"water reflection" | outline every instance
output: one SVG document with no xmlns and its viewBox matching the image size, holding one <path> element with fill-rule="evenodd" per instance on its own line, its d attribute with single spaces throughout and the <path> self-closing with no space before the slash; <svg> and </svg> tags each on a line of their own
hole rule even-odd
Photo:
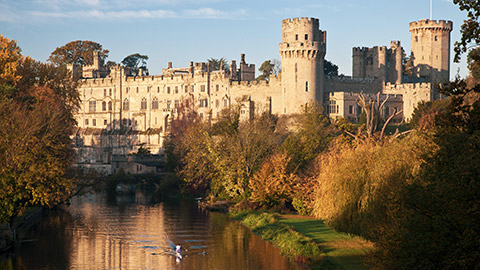
<svg viewBox="0 0 480 270">
<path fill-rule="evenodd" d="M 44 220 L 34 227 L 29 237 L 31 241 L 27 241 L 9 258 L 0 262 L 0 269 L 213 269 L 303 269 L 299 266 L 290 262 L 279 254 L 279 251 L 239 224 L 230 220 L 224 215 L 216 213 L 207 213 L 198 209 L 195 204 L 185 202 L 149 204 L 150 199 L 146 194 L 118 197 L 111 201 L 107 200 L 106 196 L 98 194 L 75 198 L 69 207 L 48 212 Z M 179 262 L 174 255 L 167 239 L 184 247 L 183 259 Z"/>
</svg>

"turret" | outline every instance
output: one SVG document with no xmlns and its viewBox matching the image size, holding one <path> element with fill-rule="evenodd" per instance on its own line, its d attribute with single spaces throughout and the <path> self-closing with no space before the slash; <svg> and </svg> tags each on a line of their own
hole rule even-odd
<svg viewBox="0 0 480 270">
<path fill-rule="evenodd" d="M 323 70 L 323 63 L 326 51 L 326 32 L 319 29 L 319 20 L 314 18 L 294 18 L 282 20 L 282 41 L 279 45 L 279 51 L 282 61 L 282 77 L 283 113 L 287 114 L 299 112 L 302 105 L 312 101 L 317 101 L 321 105 L 323 102 L 323 81 L 324 77 Z"/>
<path fill-rule="evenodd" d="M 442 82 L 449 81 L 450 65 L 450 34 L 452 30 L 453 23 L 450 21 L 441 20 L 437 21 L 433 20 L 424 19 L 422 20 L 410 23 L 409 28 L 411 35 L 411 48 L 413 56 L 413 63 L 415 67 L 415 75 L 426 80 L 434 82 Z"/>
</svg>

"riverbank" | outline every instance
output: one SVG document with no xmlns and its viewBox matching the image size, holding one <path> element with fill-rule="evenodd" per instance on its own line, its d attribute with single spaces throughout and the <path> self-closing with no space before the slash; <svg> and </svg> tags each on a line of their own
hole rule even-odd
<svg viewBox="0 0 480 270">
<path fill-rule="evenodd" d="M 18 240 L 22 238 L 24 232 L 30 227 L 40 220 L 43 212 L 43 207 L 28 207 L 22 215 L 16 218 L 11 226 L 8 224 L 0 224 L 0 253 L 8 252 Z"/>
<path fill-rule="evenodd" d="M 247 211 L 231 212 L 229 216 L 241 222 L 255 233 L 261 235 L 264 240 L 270 241 L 276 246 L 281 249 L 282 254 L 294 258 L 297 262 L 309 265 L 314 269 L 356 269 L 360 270 L 369 269 L 369 266 L 363 262 L 366 255 L 373 250 L 373 244 L 362 239 L 362 238 L 342 233 L 338 233 L 328 227 L 321 220 L 295 215 L 282 215 L 274 213 Z"/>
</svg>

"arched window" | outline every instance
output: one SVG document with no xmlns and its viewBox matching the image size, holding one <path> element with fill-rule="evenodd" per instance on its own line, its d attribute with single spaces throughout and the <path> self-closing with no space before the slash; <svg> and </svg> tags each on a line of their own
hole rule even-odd
<svg viewBox="0 0 480 270">
<path fill-rule="evenodd" d="M 124 111 L 128 111 L 129 109 L 129 100 L 127 99 L 126 98 L 123 102 L 123 109 Z"/>
<path fill-rule="evenodd" d="M 108 103 L 108 111 L 112 111 L 112 103 L 110 100 Z"/>
<path fill-rule="evenodd" d="M 141 103 L 141 110 L 146 110 L 147 108 L 147 102 L 146 98 L 142 98 Z"/>
<path fill-rule="evenodd" d="M 152 110 L 157 109 L 158 109 L 158 104 L 159 106 L 158 101 L 158 100 L 155 96 L 152 101 L 152 107 L 151 105 Z"/>
<path fill-rule="evenodd" d="M 102 104 L 102 111 L 106 111 L 107 105 L 105 101 L 103 101 Z"/>
</svg>

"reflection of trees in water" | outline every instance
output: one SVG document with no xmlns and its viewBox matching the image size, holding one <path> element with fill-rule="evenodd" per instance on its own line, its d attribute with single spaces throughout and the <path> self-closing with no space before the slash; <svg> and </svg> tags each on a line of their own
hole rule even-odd
<svg viewBox="0 0 480 270">
<path fill-rule="evenodd" d="M 29 241 L 22 243 L 20 248 L 6 261 L 7 265 L 2 264 L 6 262 L 0 262 L 0 268 L 10 270 L 52 269 L 65 269 L 69 264 L 69 256 L 72 250 L 72 243 L 73 235 L 71 231 L 67 231 L 66 228 L 71 227 L 74 220 L 69 213 L 60 209 L 57 209 L 46 212 L 45 217 L 38 223 L 33 226 L 25 236 L 24 239 Z M 40 245 L 41 249 L 37 248 Z"/>
<path fill-rule="evenodd" d="M 280 250 L 276 248 L 269 242 L 264 241 L 260 236 L 255 235 L 248 229 L 236 221 L 229 220 L 225 215 L 219 216 L 217 219 L 213 213 L 211 218 L 213 222 L 219 222 L 223 224 L 219 227 L 223 229 L 221 232 L 216 234 L 215 243 L 223 243 L 222 247 L 215 249 L 215 258 L 213 258 L 215 265 L 218 269 L 249 269 L 274 269 L 283 270 L 292 269 L 294 266 L 289 263 L 289 260 L 280 254 Z"/>
</svg>

